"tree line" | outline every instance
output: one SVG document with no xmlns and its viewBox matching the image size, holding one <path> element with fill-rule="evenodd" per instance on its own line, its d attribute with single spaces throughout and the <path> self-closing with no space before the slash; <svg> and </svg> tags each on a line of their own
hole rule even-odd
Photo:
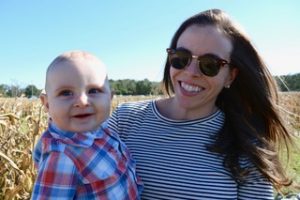
<svg viewBox="0 0 300 200">
<path fill-rule="evenodd" d="M 112 91 L 117 95 L 159 95 L 163 94 L 163 90 L 162 90 L 160 82 L 152 82 L 147 79 L 141 80 L 126 79 L 118 80 L 114 80 L 110 79 L 109 81 Z M 10 85 L 4 84 L 0 84 L 0 97 L 21 97 L 21 96 L 30 98 L 39 96 L 42 90 L 43 89 L 38 89 L 35 85 L 31 84 L 23 88 L 16 84 Z M 296 73 L 298 74 L 291 75 L 275 76 L 278 86 L 281 91 L 300 91 L 300 73 Z"/>
<path fill-rule="evenodd" d="M 160 95 L 164 93 L 161 89 L 160 84 L 159 82 L 152 82 L 147 79 L 141 80 L 124 79 L 122 80 L 109 80 L 110 86 L 114 94 L 119 95 Z M 21 97 L 34 98 L 39 96 L 42 91 L 42 89 L 38 89 L 35 85 L 31 84 L 23 88 L 20 86 L 16 84 L 9 85 L 5 84 L 0 84 L 0 97 Z"/>
<path fill-rule="evenodd" d="M 290 75 L 275 76 L 275 78 L 279 87 L 281 91 L 285 92 L 286 91 L 300 91 L 300 73 L 296 73 L 298 74 Z"/>
<path fill-rule="evenodd" d="M 163 94 L 163 92 L 161 88 L 161 84 L 158 82 L 152 82 L 147 79 L 142 80 L 138 81 L 131 79 L 124 79 L 122 80 L 109 80 L 112 91 L 117 95 L 159 95 Z"/>
</svg>

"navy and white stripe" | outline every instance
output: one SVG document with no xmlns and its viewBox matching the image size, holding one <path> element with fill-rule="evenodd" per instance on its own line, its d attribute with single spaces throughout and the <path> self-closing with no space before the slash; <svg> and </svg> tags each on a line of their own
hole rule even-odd
<svg viewBox="0 0 300 200">
<path fill-rule="evenodd" d="M 219 154 L 208 151 L 207 146 L 214 143 L 216 135 L 222 127 L 224 120 L 224 113 L 219 110 L 208 117 L 195 120 L 184 121 L 172 120 L 162 116 L 158 111 L 155 105 L 155 101 L 143 101 L 145 102 L 127 103 L 120 106 L 114 111 L 109 122 L 109 127 L 119 133 L 121 138 L 127 145 L 137 163 L 137 172 L 144 183 L 144 190 L 142 194 L 142 199 L 149 200 L 171 199 L 169 200 L 200 199 L 273 199 L 273 193 L 272 186 L 260 174 L 257 170 L 253 170 L 250 174 L 245 184 L 240 185 L 234 181 L 231 174 L 223 165 L 223 157 Z"/>
</svg>

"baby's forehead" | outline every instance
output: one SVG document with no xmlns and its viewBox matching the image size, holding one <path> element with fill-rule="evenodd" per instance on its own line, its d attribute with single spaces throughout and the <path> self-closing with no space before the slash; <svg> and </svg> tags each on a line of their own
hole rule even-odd
<svg viewBox="0 0 300 200">
<path fill-rule="evenodd" d="M 59 70 L 62 66 L 67 65 L 71 66 L 82 65 L 87 65 L 96 67 L 102 70 L 104 74 L 105 72 L 106 74 L 106 70 L 105 66 L 100 59 L 99 59 L 95 56 L 87 52 L 81 51 L 73 51 L 69 52 L 66 52 L 62 54 L 55 58 L 49 66 L 47 70 L 47 74 L 54 71 Z"/>
<path fill-rule="evenodd" d="M 98 58 L 90 53 L 83 51 L 69 51 L 71 52 L 66 52 L 60 55 L 59 57 L 61 57 L 63 59 L 72 61 L 79 60 L 86 60 L 97 61 L 101 62 Z"/>
<path fill-rule="evenodd" d="M 102 61 L 95 56 L 89 53 L 83 52 L 76 52 L 72 51 L 74 52 L 69 52 L 62 54 L 55 58 L 49 66 L 46 73 L 46 82 L 45 86 L 46 90 L 48 90 L 53 80 L 58 78 L 62 79 L 71 75 L 74 76 L 78 75 L 88 77 L 99 80 L 104 81 L 105 86 L 108 78 L 106 68 Z"/>
</svg>

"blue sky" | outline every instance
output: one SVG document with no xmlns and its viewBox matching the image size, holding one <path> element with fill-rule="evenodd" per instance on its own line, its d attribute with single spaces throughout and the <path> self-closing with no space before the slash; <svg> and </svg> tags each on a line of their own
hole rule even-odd
<svg viewBox="0 0 300 200">
<path fill-rule="evenodd" d="M 267 63 L 272 74 L 277 75 L 300 73 L 299 61 L 300 53 L 300 1 L 296 0 L 174 0 L 47 0 L 40 1 L 36 0 L 1 0 L 0 5 L 0 70 L 0 84 L 18 85 L 23 87 L 29 84 L 35 84 L 39 89 L 43 88 L 46 68 L 55 57 L 65 51 L 80 49 L 88 51 L 99 57 L 107 66 L 110 79 L 130 79 L 141 80 L 146 78 L 152 81 L 160 81 L 162 77 L 163 66 L 166 58 L 166 50 L 175 31 L 184 20 L 192 15 L 204 10 L 212 8 L 219 8 L 224 10 L 244 28 Z"/>
</svg>

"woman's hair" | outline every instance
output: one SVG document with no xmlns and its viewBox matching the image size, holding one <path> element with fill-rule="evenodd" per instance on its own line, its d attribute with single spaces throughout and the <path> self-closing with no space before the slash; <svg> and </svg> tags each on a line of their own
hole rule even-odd
<svg viewBox="0 0 300 200">
<path fill-rule="evenodd" d="M 289 186 L 292 182 L 285 174 L 282 166 L 279 160 L 278 150 L 282 143 L 288 150 L 288 145 L 292 140 L 279 115 L 277 108 L 278 101 L 277 86 L 272 76 L 268 70 L 265 64 L 248 38 L 230 18 L 223 11 L 216 9 L 201 12 L 184 21 L 175 33 L 171 42 L 170 48 L 176 48 L 178 39 L 183 32 L 189 27 L 193 25 L 206 26 L 215 26 L 224 33 L 225 36 L 229 38 L 233 46 L 230 59 L 231 67 L 238 68 L 238 74 L 231 86 L 230 89 L 224 88 L 219 95 L 215 104 L 225 113 L 225 123 L 223 128 L 218 137 L 216 142 L 210 149 L 224 155 L 224 165 L 229 168 L 237 182 L 242 182 L 244 176 L 249 172 L 248 168 L 241 165 L 241 158 L 245 156 L 249 158 L 256 166 L 259 170 L 273 185 L 278 191 L 283 186 Z M 163 81 L 163 85 L 168 95 L 175 92 L 170 77 L 170 64 L 167 59 L 165 66 Z"/>
</svg>

